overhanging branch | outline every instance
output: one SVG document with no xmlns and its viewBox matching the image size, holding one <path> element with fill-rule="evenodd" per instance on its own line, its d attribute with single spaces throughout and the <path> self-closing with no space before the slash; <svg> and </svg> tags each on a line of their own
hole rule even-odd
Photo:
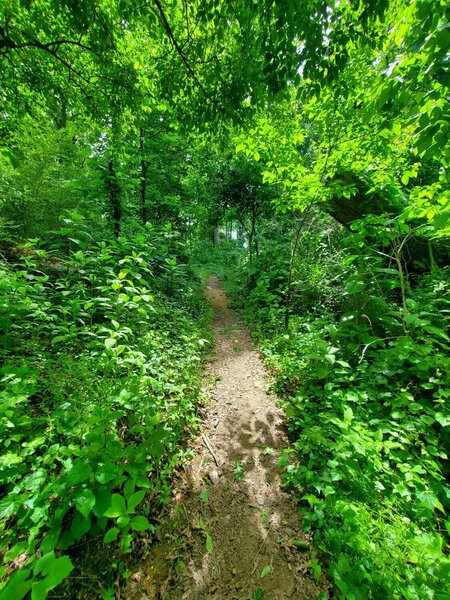
<svg viewBox="0 0 450 600">
<path fill-rule="evenodd" d="M 163 26 L 171 42 L 179 55 L 189 74 L 196 83 L 202 92 L 205 97 L 209 100 L 209 96 L 197 76 L 195 72 L 189 63 L 181 47 L 175 37 L 159 0 L 153 0 L 156 7 L 157 7 L 160 19 Z"/>
</svg>

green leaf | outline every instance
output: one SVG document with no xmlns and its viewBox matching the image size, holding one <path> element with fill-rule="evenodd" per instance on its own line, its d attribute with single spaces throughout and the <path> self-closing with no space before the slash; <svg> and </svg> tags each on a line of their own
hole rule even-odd
<svg viewBox="0 0 450 600">
<path fill-rule="evenodd" d="M 123 515 L 117 518 L 117 524 L 120 528 L 124 528 L 128 526 L 130 522 L 130 517 L 127 515 Z"/>
<path fill-rule="evenodd" d="M 106 340 L 105 338 L 104 344 L 107 349 L 111 349 L 113 347 L 117 344 L 117 339 L 115 338 L 107 338 Z"/>
<path fill-rule="evenodd" d="M 350 407 L 346 407 L 344 411 L 344 422 L 346 423 L 350 423 L 353 419 L 354 415 L 352 410 Z"/>
<path fill-rule="evenodd" d="M 42 556 L 36 563 L 33 569 L 34 575 L 43 574 L 44 576 L 52 571 L 53 566 L 57 559 L 56 559 L 54 551 L 51 551 Z"/>
<path fill-rule="evenodd" d="M 403 411 L 393 411 L 391 414 L 391 418 L 396 419 L 403 419 L 406 415 L 407 414 Z"/>
<path fill-rule="evenodd" d="M 359 280 L 349 280 L 346 284 L 346 288 L 348 293 L 350 294 L 354 294 L 359 293 L 363 291 L 365 287 L 365 283 L 363 281 Z"/>
<path fill-rule="evenodd" d="M 444 514 L 446 513 L 443 506 L 439 500 L 433 492 L 429 490 L 425 490 L 417 493 L 417 497 L 422 504 L 424 506 L 432 512 L 435 508 Z"/>
<path fill-rule="evenodd" d="M 80 459 L 74 461 L 66 480 L 68 485 L 71 486 L 81 483 L 89 479 L 92 473 L 92 468 L 86 463 Z"/>
<path fill-rule="evenodd" d="M 317 583 L 319 583 L 321 575 L 322 570 L 320 565 L 317 559 L 313 559 L 310 563 L 310 567 L 313 574 L 313 576 Z"/>
<path fill-rule="evenodd" d="M 209 553 L 211 553 L 213 548 L 213 544 L 211 536 L 207 533 L 206 534 L 206 551 Z"/>
<path fill-rule="evenodd" d="M 91 523 L 90 519 L 85 517 L 78 513 L 76 513 L 74 518 L 72 521 L 70 528 L 70 532 L 76 541 L 80 540 L 90 529 Z"/>
<path fill-rule="evenodd" d="M 60 537 L 61 529 L 61 523 L 56 523 L 51 529 L 47 531 L 43 540 L 40 547 L 41 551 L 45 553 L 49 552 L 55 548 L 57 544 Z"/>
<path fill-rule="evenodd" d="M 432 326 L 427 324 L 423 328 L 424 330 L 428 332 L 436 335 L 440 337 L 446 341 L 450 341 L 450 340 L 447 334 L 442 330 L 437 327 Z"/>
<path fill-rule="evenodd" d="M 133 513 L 134 512 L 137 505 L 142 501 L 146 494 L 146 490 L 141 490 L 132 494 L 128 499 L 128 508 L 127 512 L 129 513 Z"/>
<path fill-rule="evenodd" d="M 33 582 L 32 587 L 31 600 L 45 600 L 47 596 L 48 589 L 46 579 L 40 580 Z"/>
<path fill-rule="evenodd" d="M 267 576 L 271 571 L 271 566 L 269 565 L 265 565 L 260 574 L 260 577 L 261 579 Z"/>
<path fill-rule="evenodd" d="M 15 504 L 8 495 L 6 497 L 0 500 L 0 519 L 11 516 L 15 511 Z"/>
<path fill-rule="evenodd" d="M 204 503 L 207 503 L 209 498 L 209 495 L 207 490 L 202 490 L 202 491 L 199 496 L 201 501 Z"/>
<path fill-rule="evenodd" d="M 446 415 L 440 412 L 436 412 L 438 413 L 435 413 L 435 418 L 438 423 L 443 427 L 447 427 L 450 426 L 450 415 Z"/>
<path fill-rule="evenodd" d="M 104 516 L 113 518 L 122 516 L 127 514 L 125 500 L 123 496 L 119 494 L 113 494 L 111 498 L 111 505 L 109 509 L 104 512 Z"/>
<path fill-rule="evenodd" d="M 27 569 L 22 569 L 14 572 L 11 576 L 4 587 L 0 591 L 0 600 L 22 600 L 31 589 L 32 584 L 32 580 L 28 578 L 31 572 Z"/>
<path fill-rule="evenodd" d="M 111 504 L 111 495 L 108 490 L 102 487 L 97 490 L 95 494 L 96 498 L 96 503 L 92 510 L 95 516 L 100 518 L 104 516 L 104 512 L 110 508 Z"/>
<path fill-rule="evenodd" d="M 345 368 L 351 368 L 349 363 L 347 361 L 337 360 L 336 363 Z"/>
<path fill-rule="evenodd" d="M 319 502 L 320 502 L 320 499 L 316 496 L 312 494 L 307 494 L 301 497 L 302 500 L 306 500 L 309 504 L 311 506 L 313 506 Z"/>
<path fill-rule="evenodd" d="M 13 153 L 9 148 L 5 147 L 0 147 L 0 156 L 2 156 L 9 165 L 13 168 L 17 168 L 20 166 L 20 162 L 18 161 Z"/>
<path fill-rule="evenodd" d="M 154 525 L 153 527 L 149 522 L 148 519 L 143 516 L 135 516 L 131 521 L 131 528 L 136 531 L 145 531 L 149 529 L 154 529 Z"/>
<path fill-rule="evenodd" d="M 164 452 L 164 445 L 161 441 L 167 437 L 168 433 L 163 427 L 159 427 L 153 431 L 148 441 L 148 450 L 150 454 L 157 457 L 161 456 Z"/>
<path fill-rule="evenodd" d="M 46 577 L 44 580 L 33 584 L 32 589 L 32 600 L 44 600 L 47 596 L 47 592 L 49 591 L 61 583 L 70 573 L 74 567 L 68 556 L 56 558 L 53 551 L 45 555 L 38 560 L 33 570 L 35 576 L 39 574 Z"/>
<path fill-rule="evenodd" d="M 104 536 L 103 541 L 107 544 L 112 542 L 116 540 L 120 531 L 121 530 L 117 527 L 113 527 L 108 530 Z"/>
<path fill-rule="evenodd" d="M 306 541 L 300 540 L 296 539 L 298 540 L 294 540 L 293 542 L 296 548 L 297 548 L 300 550 L 307 550 L 310 548 L 310 544 Z"/>
<path fill-rule="evenodd" d="M 90 489 L 84 489 L 79 495 L 75 497 L 75 505 L 78 511 L 86 518 L 87 518 L 93 507 L 95 503 L 95 497 L 93 493 Z"/>
<path fill-rule="evenodd" d="M 106 463 L 106 464 L 99 466 L 95 473 L 95 477 L 98 482 L 104 484 L 109 482 L 115 479 L 120 476 L 121 472 L 119 468 L 115 465 L 111 463 Z"/>
<path fill-rule="evenodd" d="M 138 486 L 147 489 L 151 487 L 151 483 L 147 475 L 139 475 L 138 476 L 135 481 L 137 487 Z"/>
</svg>

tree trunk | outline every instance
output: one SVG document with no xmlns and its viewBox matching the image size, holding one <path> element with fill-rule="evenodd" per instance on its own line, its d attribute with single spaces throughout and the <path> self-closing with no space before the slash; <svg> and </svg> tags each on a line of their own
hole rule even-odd
<svg viewBox="0 0 450 600">
<path fill-rule="evenodd" d="M 117 177 L 112 158 L 110 158 L 108 164 L 108 171 L 107 184 L 112 211 L 112 215 L 114 227 L 114 234 L 117 239 L 120 236 L 121 230 L 121 224 L 122 210 L 120 198 L 120 188 Z"/>
<path fill-rule="evenodd" d="M 148 166 L 145 160 L 144 155 L 144 131 L 142 127 L 140 129 L 140 148 L 141 158 L 140 171 L 141 169 L 140 178 L 140 188 L 141 208 L 141 212 L 142 224 L 145 226 L 148 220 L 148 215 L 146 203 L 147 181 L 147 174 Z"/>
<path fill-rule="evenodd" d="M 252 228 L 249 232 L 248 236 L 249 246 L 249 260 L 251 266 L 253 262 L 253 230 Z"/>
<path fill-rule="evenodd" d="M 249 240 L 250 262 L 251 264 L 253 261 L 254 256 L 258 257 L 259 253 L 258 244 L 256 240 L 256 224 L 257 214 L 254 205 L 251 210 L 251 214 L 250 217 L 251 221 L 250 226 Z"/>
<path fill-rule="evenodd" d="M 406 206 L 399 201 L 393 201 L 380 195 L 369 192 L 367 184 L 351 173 L 345 172 L 335 176 L 331 184 L 338 183 L 343 186 L 351 186 L 356 188 L 356 193 L 349 198 L 335 195 L 327 202 L 327 212 L 349 230 L 353 221 L 364 218 L 371 214 L 376 215 L 387 213 L 395 216 L 400 214 Z M 443 266 L 449 263 L 450 251 L 448 241 L 431 240 L 422 236 L 414 235 L 404 244 L 404 256 L 409 272 L 419 273 L 433 270 L 434 263 Z"/>
</svg>

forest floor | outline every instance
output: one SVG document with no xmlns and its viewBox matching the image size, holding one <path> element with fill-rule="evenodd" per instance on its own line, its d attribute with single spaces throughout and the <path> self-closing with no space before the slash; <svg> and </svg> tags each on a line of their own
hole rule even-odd
<svg viewBox="0 0 450 600">
<path fill-rule="evenodd" d="M 277 399 L 266 392 L 268 377 L 258 353 L 253 348 L 249 332 L 239 321 L 237 313 L 229 307 L 217 277 L 213 275 L 209 278 L 205 294 L 214 312 L 214 327 L 216 343 L 215 359 L 204 370 L 204 389 L 209 399 L 206 406 L 202 432 L 193 443 L 193 457 L 176 480 L 170 513 L 162 523 L 159 538 L 145 559 L 131 569 L 126 588 L 121 590 L 121 598 L 185 600 L 280 600 L 284 598 L 311 600 L 330 586 L 323 576 L 318 582 L 311 573 L 312 545 L 302 530 L 299 514 L 288 494 L 281 490 L 277 461 L 280 450 L 288 444 L 282 414 L 277 405 Z"/>
</svg>

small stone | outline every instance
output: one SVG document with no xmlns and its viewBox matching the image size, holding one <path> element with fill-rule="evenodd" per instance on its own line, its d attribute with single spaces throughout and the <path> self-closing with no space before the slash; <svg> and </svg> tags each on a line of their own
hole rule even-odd
<svg viewBox="0 0 450 600">
<path fill-rule="evenodd" d="M 210 471 L 209 471 L 208 475 L 212 483 L 215 485 L 219 482 L 219 476 L 218 472 L 214 469 Z"/>
</svg>

